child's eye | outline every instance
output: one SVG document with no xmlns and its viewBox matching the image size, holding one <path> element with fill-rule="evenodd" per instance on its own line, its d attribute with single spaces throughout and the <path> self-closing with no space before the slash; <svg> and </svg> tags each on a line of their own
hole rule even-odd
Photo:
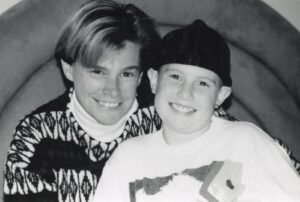
<svg viewBox="0 0 300 202">
<path fill-rule="evenodd" d="M 173 79 L 178 80 L 180 79 L 180 76 L 176 74 L 172 74 L 168 76 Z"/>
<path fill-rule="evenodd" d="M 198 85 L 200 86 L 209 87 L 209 84 L 207 82 L 203 81 L 199 81 Z"/>
</svg>

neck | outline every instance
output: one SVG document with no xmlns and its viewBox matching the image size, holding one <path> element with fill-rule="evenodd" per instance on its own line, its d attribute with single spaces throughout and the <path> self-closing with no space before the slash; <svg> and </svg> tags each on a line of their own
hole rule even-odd
<svg viewBox="0 0 300 202">
<path fill-rule="evenodd" d="M 191 141 L 202 135 L 210 128 L 210 124 L 206 124 L 203 128 L 194 132 L 182 132 L 176 131 L 164 125 L 163 126 L 163 136 L 167 144 L 172 145 L 176 145 L 183 144 L 187 142 Z"/>
</svg>

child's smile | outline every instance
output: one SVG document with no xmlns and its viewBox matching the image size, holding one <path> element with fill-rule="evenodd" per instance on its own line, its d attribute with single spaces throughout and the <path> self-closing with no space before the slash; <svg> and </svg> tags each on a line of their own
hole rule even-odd
<svg viewBox="0 0 300 202">
<path fill-rule="evenodd" d="M 188 106 L 175 103 L 170 103 L 170 105 L 175 111 L 183 113 L 189 113 L 194 112 L 197 110 L 193 108 Z"/>
</svg>

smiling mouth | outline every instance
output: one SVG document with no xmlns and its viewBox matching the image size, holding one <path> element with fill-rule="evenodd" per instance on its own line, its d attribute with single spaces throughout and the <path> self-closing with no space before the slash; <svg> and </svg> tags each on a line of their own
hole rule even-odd
<svg viewBox="0 0 300 202">
<path fill-rule="evenodd" d="M 119 106 L 120 106 L 121 103 L 119 102 L 108 102 L 102 101 L 95 99 L 95 100 L 99 105 L 104 107 L 107 108 L 115 108 Z"/>
<path fill-rule="evenodd" d="M 185 113 L 189 113 L 197 111 L 193 108 L 181 105 L 173 103 L 170 103 L 170 106 L 174 109 L 179 112 Z"/>
</svg>

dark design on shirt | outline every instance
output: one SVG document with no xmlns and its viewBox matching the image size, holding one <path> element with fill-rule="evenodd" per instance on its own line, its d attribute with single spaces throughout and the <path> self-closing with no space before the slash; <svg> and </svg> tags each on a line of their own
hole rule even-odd
<svg viewBox="0 0 300 202">
<path fill-rule="evenodd" d="M 162 177 L 151 178 L 145 178 L 129 183 L 130 199 L 131 202 L 148 201 L 154 202 L 159 201 L 167 201 L 180 191 L 184 192 L 182 196 L 185 201 L 190 201 L 189 197 L 196 201 L 220 202 L 227 198 L 234 199 L 244 191 L 240 181 L 241 179 L 242 165 L 238 163 L 226 160 L 227 161 L 215 161 L 208 165 L 192 169 L 187 169 L 181 172 Z M 216 187 L 221 190 L 222 193 L 214 193 L 214 190 L 210 187 Z"/>
</svg>

